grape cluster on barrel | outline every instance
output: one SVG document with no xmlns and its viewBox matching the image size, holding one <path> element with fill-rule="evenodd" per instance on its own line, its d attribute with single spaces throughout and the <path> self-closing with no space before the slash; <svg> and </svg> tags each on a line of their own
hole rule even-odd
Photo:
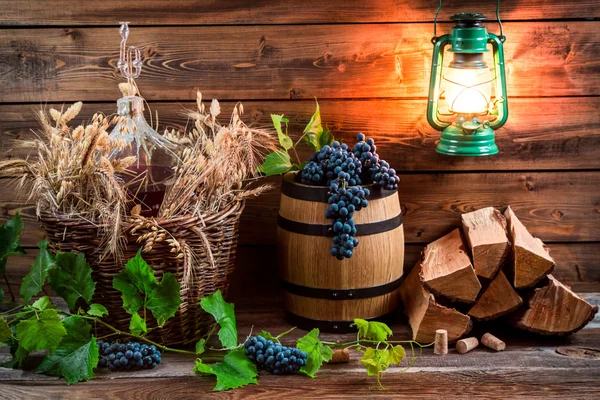
<svg viewBox="0 0 600 400">
<path fill-rule="evenodd" d="M 245 353 L 251 361 L 255 363 L 258 367 L 277 375 L 281 375 L 292 374 L 298 371 L 302 366 L 306 365 L 307 353 L 296 348 L 283 346 L 279 343 L 275 343 L 259 335 L 250 338 L 244 343 Z"/>
<path fill-rule="evenodd" d="M 368 206 L 368 200 L 365 198 L 370 194 L 370 190 L 357 185 L 346 188 L 345 172 L 340 172 L 338 179 L 331 182 L 330 187 L 329 205 L 325 213 L 325 217 L 333 220 L 332 229 L 334 234 L 333 243 L 330 254 L 340 260 L 351 257 L 355 248 L 359 242 L 355 237 L 357 230 L 353 218 L 354 212 Z"/>
<path fill-rule="evenodd" d="M 367 138 L 360 132 L 357 136 L 357 142 L 352 148 L 336 141 L 330 146 L 323 146 L 320 151 L 315 151 L 309 161 L 297 175 L 297 179 L 304 184 L 316 186 L 325 185 L 329 187 L 329 206 L 324 217 L 332 220 L 333 245 L 331 249 L 331 255 L 341 260 L 352 257 L 354 250 L 358 244 L 356 237 L 357 229 L 353 219 L 354 212 L 368 206 L 369 189 L 359 186 L 363 184 L 372 184 L 387 190 L 397 190 L 399 178 L 393 168 L 377 154 L 377 147 L 372 138 Z"/>
<path fill-rule="evenodd" d="M 115 342 L 111 344 L 100 339 L 97 343 L 100 357 L 98 363 L 98 367 L 108 368 L 112 371 L 151 369 L 162 362 L 161 353 L 154 345 L 141 344 L 136 342 L 130 342 L 126 344 Z"/>
</svg>

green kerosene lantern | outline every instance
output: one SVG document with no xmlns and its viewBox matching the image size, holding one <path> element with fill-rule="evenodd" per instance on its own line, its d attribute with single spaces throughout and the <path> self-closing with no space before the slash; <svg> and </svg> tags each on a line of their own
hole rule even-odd
<svg viewBox="0 0 600 400">
<path fill-rule="evenodd" d="M 436 37 L 435 32 L 432 41 L 434 45 L 427 114 L 428 122 L 434 129 L 442 131 L 436 151 L 443 154 L 461 156 L 481 156 L 497 154 L 498 150 L 494 138 L 494 131 L 504 125 L 508 117 L 508 105 L 506 91 L 503 44 L 505 38 L 501 32 L 500 36 L 488 32 L 482 23 L 487 19 L 482 14 L 466 12 L 457 14 L 450 18 L 456 23 L 451 33 Z M 484 60 L 484 54 L 488 52 L 488 44 L 493 48 L 494 69 L 490 69 Z M 449 44 L 453 58 L 447 67 L 443 67 L 444 50 Z M 492 99 L 492 84 L 495 90 Z"/>
</svg>

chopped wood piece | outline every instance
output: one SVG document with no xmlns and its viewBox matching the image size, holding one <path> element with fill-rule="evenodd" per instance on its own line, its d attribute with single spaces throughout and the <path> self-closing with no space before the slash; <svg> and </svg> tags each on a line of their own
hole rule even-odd
<svg viewBox="0 0 600 400">
<path fill-rule="evenodd" d="M 333 352 L 332 358 L 328 361 L 328 364 L 334 364 L 345 363 L 349 362 L 350 357 L 348 348 L 343 348 L 341 349 L 335 349 Z"/>
<path fill-rule="evenodd" d="M 593 306 L 570 290 L 570 289 L 548 274 L 548 282 L 545 286 L 535 289 L 528 300 L 526 308 L 514 318 L 513 323 L 519 328 L 544 335 L 566 335 L 578 331 L 593 319 L 598 310 L 598 306 Z"/>
<path fill-rule="evenodd" d="M 482 337 L 481 339 L 481 343 L 485 346 L 496 351 L 501 351 L 505 350 L 506 346 L 506 344 L 501 340 L 493 335 L 489 333 L 485 333 Z"/>
<path fill-rule="evenodd" d="M 474 302 L 481 288 L 481 285 L 469 258 L 465 251 L 465 247 L 460 230 L 457 229 L 426 246 L 420 270 L 420 277 L 426 288 L 435 294 L 445 297 L 451 300 L 469 303 Z"/>
<path fill-rule="evenodd" d="M 448 341 L 453 342 L 463 336 L 471 330 L 472 326 L 470 317 L 452 309 L 440 305 L 436 303 L 434 295 L 425 289 L 419 277 L 419 273 L 421 268 L 420 263 L 417 264 L 408 275 L 403 282 L 400 288 L 400 293 L 404 307 L 404 312 L 408 317 L 412 332 L 412 339 L 424 343 L 432 343 L 435 339 L 435 334 L 437 329 L 444 329 L 447 331 Z"/>
<path fill-rule="evenodd" d="M 447 330 L 443 329 L 439 329 L 437 330 L 436 331 L 436 335 L 434 347 L 434 354 L 441 355 L 446 355 L 448 352 L 448 334 Z"/>
<path fill-rule="evenodd" d="M 463 230 L 467 241 L 470 247 L 476 274 L 481 277 L 488 279 L 492 279 L 498 271 L 503 263 L 510 249 L 510 244 L 506 232 L 506 222 L 500 211 L 492 207 L 488 207 L 462 215 L 462 220 Z"/>
<path fill-rule="evenodd" d="M 477 347 L 479 343 L 478 339 L 474 337 L 469 337 L 471 338 L 467 338 L 459 340 L 456 344 L 456 349 L 458 353 L 463 354 L 468 352 L 472 350 Z"/>
<path fill-rule="evenodd" d="M 505 212 L 505 214 L 508 224 L 509 235 L 513 245 L 512 250 L 512 267 L 511 269 L 513 286 L 517 289 L 527 288 L 533 286 L 537 283 L 553 270 L 555 262 L 546 250 L 541 240 L 532 236 L 520 221 L 509 206 Z"/>
<path fill-rule="evenodd" d="M 488 286 L 484 288 L 482 294 L 469 311 L 468 315 L 475 319 L 485 321 L 492 320 L 516 310 L 522 305 L 522 299 L 512 287 L 503 271 L 498 271 L 497 275 Z"/>
</svg>

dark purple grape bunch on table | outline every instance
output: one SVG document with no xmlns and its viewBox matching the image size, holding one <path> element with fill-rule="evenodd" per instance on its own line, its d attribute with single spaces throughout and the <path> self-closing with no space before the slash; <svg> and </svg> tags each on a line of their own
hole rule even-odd
<svg viewBox="0 0 600 400">
<path fill-rule="evenodd" d="M 283 375 L 292 374 L 300 370 L 302 366 L 306 365 L 308 354 L 305 352 L 296 348 L 283 346 L 279 342 L 278 344 L 259 335 L 250 338 L 244 343 L 245 353 L 248 358 L 260 368 L 276 375 Z"/>
<path fill-rule="evenodd" d="M 162 363 L 161 352 L 153 345 L 141 344 L 137 342 L 130 342 L 126 344 L 115 342 L 111 344 L 98 339 L 97 344 L 99 352 L 99 358 L 98 367 L 103 368 L 107 368 L 112 371 L 151 369 Z"/>
</svg>

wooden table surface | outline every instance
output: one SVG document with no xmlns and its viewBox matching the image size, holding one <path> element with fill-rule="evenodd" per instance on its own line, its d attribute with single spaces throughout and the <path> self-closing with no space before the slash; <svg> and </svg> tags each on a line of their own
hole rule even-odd
<svg viewBox="0 0 600 400">
<path fill-rule="evenodd" d="M 485 327 L 505 340 L 508 349 L 499 353 L 480 347 L 467 354 L 460 355 L 452 348 L 447 356 L 434 356 L 432 348 L 426 348 L 414 367 L 405 372 L 399 367 L 391 367 L 383 376 L 382 381 L 387 391 L 377 390 L 375 379 L 368 376 L 359 361 L 360 355 L 352 350 L 350 363 L 324 366 L 315 379 L 302 376 L 275 376 L 262 371 L 258 384 L 227 392 L 212 392 L 215 382 L 213 377 L 200 376 L 192 372 L 195 357 L 170 353 L 164 354 L 164 363 L 156 369 L 131 372 L 111 372 L 99 371 L 92 381 L 69 386 L 63 380 L 27 371 L 0 368 L 0 399 L 80 399 L 121 398 L 144 399 L 231 398 L 235 399 L 346 398 L 537 398 L 600 399 L 600 317 L 596 316 L 595 320 L 578 333 L 565 338 L 540 337 L 514 330 L 504 330 L 498 322 Z M 256 332 L 264 329 L 273 333 L 280 333 L 291 327 L 284 319 L 277 292 L 258 300 L 250 300 L 241 293 L 235 299 L 240 339 L 246 337 L 252 329 Z M 404 317 L 400 315 L 392 326 L 395 341 L 409 338 L 409 330 Z M 324 340 L 351 341 L 355 335 L 322 334 Z M 284 344 L 292 344 L 306 332 L 298 329 L 283 339 Z M 587 300 L 596 304 L 600 303 L 600 294 L 584 294 Z M 4 352 L 0 357 L 4 361 L 10 356 Z M 472 332 L 477 336 L 483 332 Z"/>
</svg>

